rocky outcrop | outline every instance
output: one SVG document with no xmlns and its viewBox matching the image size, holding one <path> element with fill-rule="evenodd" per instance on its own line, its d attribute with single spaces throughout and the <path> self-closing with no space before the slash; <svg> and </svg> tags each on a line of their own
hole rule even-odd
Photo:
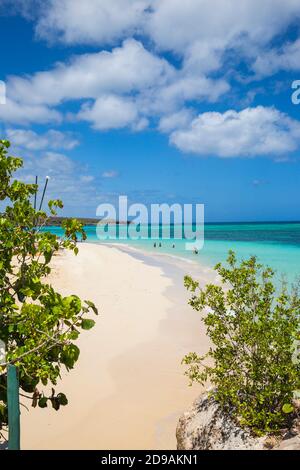
<svg viewBox="0 0 300 470">
<path fill-rule="evenodd" d="M 298 436 L 287 434 L 286 438 L 280 440 L 272 437 L 255 437 L 247 430 L 240 428 L 237 423 L 233 420 L 229 414 L 224 412 L 213 398 L 210 398 L 206 395 L 202 395 L 196 400 L 191 409 L 183 414 L 179 421 L 176 432 L 178 450 L 258 450 L 274 448 L 280 450 L 300 450 L 300 437 Z"/>
<path fill-rule="evenodd" d="M 300 436 L 296 436 L 294 437 L 290 437 L 281 441 L 280 445 L 277 447 L 275 447 L 275 450 L 300 450 Z"/>
</svg>

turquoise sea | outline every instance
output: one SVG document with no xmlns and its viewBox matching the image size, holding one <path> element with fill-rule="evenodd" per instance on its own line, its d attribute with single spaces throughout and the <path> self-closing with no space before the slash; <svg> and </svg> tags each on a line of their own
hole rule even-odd
<svg viewBox="0 0 300 470">
<path fill-rule="evenodd" d="M 293 282 L 300 276 L 300 222 L 292 222 L 290 223 L 225 223 L 205 224 L 205 230 L 204 247 L 197 255 L 185 249 L 185 240 L 175 239 L 173 237 L 167 238 L 158 237 L 157 240 L 151 240 L 145 238 L 138 240 L 106 240 L 97 238 L 96 227 L 90 226 L 85 227 L 88 242 L 103 243 L 113 243 L 124 244 L 150 252 L 159 252 L 179 257 L 193 260 L 212 267 L 219 261 L 225 261 L 229 249 L 233 249 L 241 259 L 254 255 L 258 256 L 260 261 L 276 270 L 277 280 L 284 276 L 288 281 Z M 47 227 L 54 233 L 61 234 L 61 229 L 57 227 Z M 155 241 L 158 247 L 154 248 Z M 162 247 L 158 246 L 160 242 Z"/>
</svg>

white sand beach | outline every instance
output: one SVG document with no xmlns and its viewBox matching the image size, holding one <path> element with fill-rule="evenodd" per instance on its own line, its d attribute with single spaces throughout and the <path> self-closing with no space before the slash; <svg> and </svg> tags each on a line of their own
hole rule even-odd
<svg viewBox="0 0 300 470">
<path fill-rule="evenodd" d="M 22 449 L 176 449 L 175 429 L 180 414 L 189 407 L 201 390 L 199 384 L 189 388 L 180 359 L 187 353 L 194 350 L 201 353 L 207 351 L 208 343 L 199 315 L 187 304 L 188 294 L 183 285 L 183 274 L 197 270 L 192 263 L 180 266 L 171 263 L 162 256 L 161 261 L 148 256 L 134 256 L 115 247 L 93 244 L 81 244 L 78 256 L 65 252 L 55 258 L 51 282 L 63 295 L 76 294 L 83 299 L 93 300 L 98 307 L 100 314 L 96 319 L 96 325 L 92 330 L 82 332 L 78 344 L 81 350 L 80 358 L 73 371 L 65 374 L 55 390 L 67 393 L 69 404 L 58 412 L 48 409 L 22 409 Z"/>
</svg>

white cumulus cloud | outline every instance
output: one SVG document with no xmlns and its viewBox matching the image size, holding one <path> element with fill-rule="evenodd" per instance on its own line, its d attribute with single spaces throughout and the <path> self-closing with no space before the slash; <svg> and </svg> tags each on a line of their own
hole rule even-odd
<svg viewBox="0 0 300 470">
<path fill-rule="evenodd" d="M 37 25 L 37 33 L 39 37 L 54 41 L 58 40 L 68 44 L 80 43 L 97 44 L 106 44 L 139 31 L 143 23 L 143 18 L 145 11 L 152 1 L 144 0 L 49 0 L 48 7 L 43 9 L 43 15 L 41 16 Z"/>
<path fill-rule="evenodd" d="M 6 130 L 7 137 L 15 147 L 16 146 L 23 148 L 34 151 L 38 150 L 51 149 L 61 149 L 70 150 L 74 148 L 79 145 L 79 141 L 72 134 L 68 132 L 63 133 L 63 132 L 51 129 L 44 133 L 39 134 L 31 130 L 23 129 L 12 129 L 10 128 Z"/>
<path fill-rule="evenodd" d="M 99 97 L 92 105 L 84 105 L 78 115 L 78 119 L 89 121 L 95 129 L 104 130 L 127 127 L 137 121 L 138 117 L 138 111 L 133 101 L 129 99 L 112 95 Z"/>
<path fill-rule="evenodd" d="M 84 120 L 100 131 L 127 127 L 136 131 L 144 129 L 153 122 L 159 122 L 159 129 L 168 132 L 176 129 L 180 133 L 180 119 L 182 132 L 186 132 L 185 109 L 194 108 L 194 115 L 200 102 L 215 103 L 233 87 L 233 80 L 229 84 L 229 79 L 238 69 L 239 62 L 258 77 L 269 75 L 281 70 L 299 70 L 300 40 L 289 42 L 283 39 L 288 27 L 300 19 L 300 0 L 223 0 L 85 0 L 30 0 L 30 18 L 34 18 L 37 36 L 53 42 L 58 41 L 69 45 L 80 44 L 97 46 L 100 50 L 76 55 L 43 71 L 38 71 L 31 75 L 9 77 L 7 81 L 7 104 L 0 107 L 0 119 L 5 122 L 20 124 L 60 122 L 65 118 L 59 106 L 72 101 L 81 101 L 73 113 L 73 118 Z M 28 18 L 28 8 L 24 9 L 25 1 L 6 0 L 6 4 L 12 3 Z M 113 48 L 106 50 L 101 48 L 109 46 Z M 168 60 L 170 56 L 176 61 Z"/>
<path fill-rule="evenodd" d="M 37 122 L 44 124 L 51 122 L 58 123 L 62 122 L 62 117 L 60 112 L 54 109 L 51 109 L 47 106 L 43 104 L 38 104 L 28 103 L 21 101 L 15 101 L 14 99 L 7 96 L 5 104 L 0 106 L 0 121 L 8 122 L 15 124 L 31 124 Z M 9 86 L 6 87 L 8 93 L 8 89 L 9 91 Z"/>
<path fill-rule="evenodd" d="M 255 108 L 247 108 L 239 112 L 233 110 L 229 110 L 223 113 L 209 112 L 204 113 L 195 118 L 187 128 L 174 131 L 169 138 L 171 142 L 183 151 L 192 153 L 202 156 L 215 156 L 224 158 L 235 157 L 275 156 L 294 151 L 298 148 L 300 135 L 300 123 L 274 108 L 266 108 L 259 106 Z"/>
<path fill-rule="evenodd" d="M 128 39 L 120 46 L 108 51 L 77 55 L 67 62 L 57 64 L 48 71 L 39 72 L 27 77 L 11 76 L 7 82 L 7 91 L 9 103 L 14 103 L 14 110 L 10 113 L 10 104 L 1 108 L 3 121 L 20 123 L 35 122 L 48 122 L 62 117 L 56 107 L 63 103 L 70 101 L 86 100 L 79 111 L 78 118 L 90 121 L 95 129 L 102 130 L 120 128 L 129 126 L 135 130 L 141 130 L 147 127 L 150 118 L 176 112 L 189 100 L 214 102 L 229 90 L 229 84 L 223 79 L 213 79 L 181 69 L 176 68 L 165 59 L 145 49 L 142 43 L 133 39 Z M 34 110 L 40 110 L 39 113 L 34 114 Z"/>
<path fill-rule="evenodd" d="M 128 93 L 146 88 L 150 86 L 163 84 L 174 74 L 173 67 L 165 60 L 156 56 L 145 49 L 141 43 L 130 38 L 120 47 L 116 47 L 111 52 L 103 51 L 75 56 L 72 60 L 66 63 L 61 63 L 46 72 L 39 72 L 26 78 L 20 77 L 10 77 L 7 86 L 7 93 L 16 100 L 31 104 L 56 105 L 64 101 L 88 98 L 98 98 L 101 94 L 116 93 Z"/>
</svg>

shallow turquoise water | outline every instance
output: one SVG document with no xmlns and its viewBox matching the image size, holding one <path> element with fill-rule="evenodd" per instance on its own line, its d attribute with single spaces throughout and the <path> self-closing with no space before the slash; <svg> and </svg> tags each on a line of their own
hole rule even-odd
<svg viewBox="0 0 300 470">
<path fill-rule="evenodd" d="M 154 247 L 155 240 L 144 239 L 138 240 L 115 240 L 119 243 L 124 243 L 134 247 L 153 252 L 161 252 L 184 258 L 191 259 L 213 267 L 217 262 L 225 260 L 229 250 L 234 250 L 240 258 L 245 258 L 255 254 L 263 264 L 267 264 L 276 270 L 278 280 L 283 274 L 292 283 L 300 274 L 300 223 L 233 223 L 231 224 L 206 224 L 205 229 L 205 237 L 204 248 L 196 255 L 185 249 L 185 240 L 157 237 L 156 242 L 157 246 L 161 242 L 161 247 Z M 89 242 L 100 242 L 96 233 L 96 227 L 87 225 L 86 230 Z M 54 227 L 47 228 L 59 235 L 63 232 L 60 228 Z M 111 243 L 114 241 L 101 239 L 102 243 Z"/>
</svg>

